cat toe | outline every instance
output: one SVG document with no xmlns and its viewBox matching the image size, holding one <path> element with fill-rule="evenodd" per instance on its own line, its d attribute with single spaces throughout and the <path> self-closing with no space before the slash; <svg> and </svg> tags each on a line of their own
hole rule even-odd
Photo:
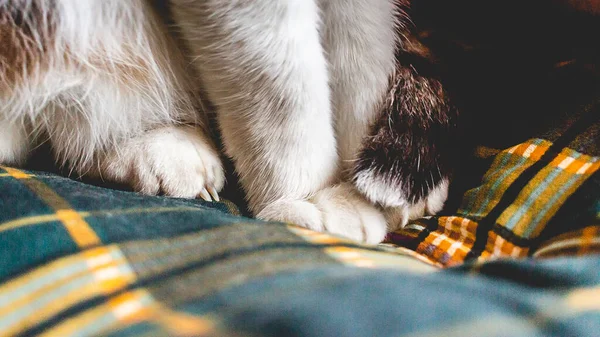
<svg viewBox="0 0 600 337">
<path fill-rule="evenodd" d="M 134 190 L 144 194 L 153 195 L 161 193 L 167 196 L 185 198 L 195 198 L 199 197 L 207 201 L 219 201 L 218 191 L 222 189 L 225 179 L 220 159 L 216 151 L 197 128 L 189 126 L 171 126 L 150 131 L 140 137 L 132 139 L 105 157 L 102 164 L 102 177 L 118 182 L 130 184 Z"/>
<path fill-rule="evenodd" d="M 449 181 L 447 178 L 444 178 L 433 188 L 425 198 L 425 206 L 424 215 L 434 215 L 442 210 L 446 201 L 448 197 Z"/>
<path fill-rule="evenodd" d="M 382 242 L 387 233 L 387 225 L 386 220 L 381 211 L 367 200 L 349 183 L 345 183 L 321 190 L 314 196 L 310 199 L 321 209 L 325 231 L 349 238 L 356 241 L 360 241 L 369 244 L 376 244 Z"/>
<path fill-rule="evenodd" d="M 400 206 L 388 207 L 383 211 L 387 220 L 390 232 L 391 231 L 402 228 L 407 225 L 409 221 L 416 220 L 423 217 L 435 215 L 442 210 L 448 195 L 448 191 L 449 183 L 448 179 L 442 179 L 438 184 L 433 187 L 427 195 L 417 201 L 407 203 Z"/>
<path fill-rule="evenodd" d="M 316 231 L 322 232 L 324 229 L 321 212 L 314 203 L 306 200 L 279 200 L 269 204 L 256 214 L 256 218 L 264 220 L 281 222 L 295 225 Z"/>
<path fill-rule="evenodd" d="M 363 170 L 356 173 L 354 177 L 353 182 L 357 190 L 365 196 L 371 203 L 380 205 L 383 207 L 398 207 L 407 205 L 409 203 L 407 190 L 406 192 L 402 185 L 388 179 L 374 170 Z"/>
<path fill-rule="evenodd" d="M 329 233 L 352 240 L 369 244 L 378 244 L 384 239 L 387 232 L 386 220 L 382 212 L 370 203 L 350 184 L 342 184 L 323 189 L 307 200 L 284 200 L 276 201 L 263 208 L 256 216 L 260 219 L 282 222 L 299 226 L 316 231 Z"/>
</svg>

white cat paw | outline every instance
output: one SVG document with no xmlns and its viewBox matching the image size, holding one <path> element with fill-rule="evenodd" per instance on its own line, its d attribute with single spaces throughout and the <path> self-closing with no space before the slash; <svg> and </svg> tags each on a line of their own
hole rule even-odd
<svg viewBox="0 0 600 337">
<path fill-rule="evenodd" d="M 221 161 L 216 150 L 209 140 L 205 138 L 201 129 L 190 126 L 170 126 L 149 131 L 138 137 L 131 139 L 124 144 L 116 146 L 114 150 L 100 160 L 100 174 L 101 178 L 130 185 L 137 191 L 149 195 L 156 195 L 160 193 L 173 197 L 188 198 L 200 197 L 208 201 L 219 201 L 218 192 L 222 189 L 225 180 Z"/>
<path fill-rule="evenodd" d="M 448 196 L 449 183 L 447 179 L 442 179 L 429 193 L 425 198 L 415 203 L 411 203 L 407 202 L 400 206 L 386 208 L 384 212 L 390 228 L 390 230 L 394 230 L 405 227 L 409 221 L 418 219 L 427 216 L 434 215 L 441 211 Z"/>
<path fill-rule="evenodd" d="M 257 218 L 294 224 L 316 231 L 327 232 L 353 240 L 371 244 L 381 243 L 387 234 L 387 225 L 386 220 L 382 212 L 370 203 L 361 195 L 355 189 L 351 184 L 341 184 L 318 191 L 310 200 L 277 201 L 269 205 L 257 214 Z"/>
</svg>

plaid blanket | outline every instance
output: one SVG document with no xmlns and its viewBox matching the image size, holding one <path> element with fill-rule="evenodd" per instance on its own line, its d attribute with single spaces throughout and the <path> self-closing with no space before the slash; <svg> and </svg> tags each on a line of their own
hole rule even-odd
<svg viewBox="0 0 600 337">
<path fill-rule="evenodd" d="M 19 170 L 4 167 L 0 172 L 0 335 L 102 336 L 283 336 L 461 336 L 465 335 L 514 336 L 595 336 L 600 328 L 600 256 L 549 259 L 499 260 L 483 263 L 476 261 L 442 271 L 430 264 L 436 255 L 390 246 L 370 247 L 288 225 L 262 222 L 235 215 L 236 207 L 227 202 L 217 203 L 146 196 L 88 185 L 52 174 Z M 582 253 L 597 248 L 599 239 L 586 227 L 578 249 Z M 439 223 L 459 224 L 465 221 L 439 218 Z M 574 246 L 568 238 L 563 244 Z M 437 264 L 449 264 L 440 259 Z"/>
<path fill-rule="evenodd" d="M 440 266 L 454 266 L 473 259 L 481 261 L 503 257 L 521 258 L 526 256 L 545 257 L 551 256 L 596 253 L 600 253 L 600 157 L 579 152 L 598 153 L 600 137 L 600 107 L 592 105 L 588 107 L 561 132 L 555 130 L 549 133 L 547 139 L 532 139 L 502 151 L 478 148 L 481 157 L 495 153 L 491 166 L 484 176 L 481 185 L 466 191 L 460 209 L 451 215 L 434 217 L 415 222 L 389 236 L 388 242 L 410 248 L 428 259 L 432 264 Z"/>
<path fill-rule="evenodd" d="M 562 128 L 502 151 L 478 147 L 479 160 L 492 163 L 478 186 L 465 192 L 461 207 L 453 214 L 420 220 L 389 236 L 387 244 L 372 247 L 288 225 L 258 221 L 238 215 L 238 208 L 228 201 L 219 203 L 148 196 L 90 185 L 53 174 L 1 167 L 0 177 L 0 335 L 93 336 L 161 335 L 184 336 L 439 336 L 596 336 L 600 328 L 600 255 L 592 254 L 600 252 L 600 157 L 584 153 L 598 153 L 598 111 L 593 105 Z"/>
<path fill-rule="evenodd" d="M 420 220 L 389 236 L 387 242 L 375 248 L 285 224 L 263 222 L 239 215 L 238 207 L 227 201 L 219 203 L 149 196 L 91 185 L 54 174 L 0 167 L 0 336 L 166 336 L 597 336 L 600 329 L 600 214 L 600 116 L 597 103 L 589 105 L 538 136 L 502 150 L 482 145 L 456 178 L 461 207 L 449 208 L 440 216 Z M 478 180 L 470 188 L 467 180 Z"/>
</svg>

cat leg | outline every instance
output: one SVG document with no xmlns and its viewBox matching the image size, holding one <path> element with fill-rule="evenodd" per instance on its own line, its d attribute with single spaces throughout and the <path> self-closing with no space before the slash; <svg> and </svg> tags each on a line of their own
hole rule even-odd
<svg viewBox="0 0 600 337">
<path fill-rule="evenodd" d="M 332 106 L 335 118 L 335 126 L 341 164 L 345 171 L 351 169 L 364 137 L 368 134 L 370 125 L 379 115 L 381 104 L 387 92 L 389 80 L 395 70 L 396 29 L 395 0 L 320 0 L 323 16 L 323 41 L 329 65 Z"/>
<path fill-rule="evenodd" d="M 15 63 L 12 67 L 32 69 L 32 73 L 21 78 L 13 95 L 4 98 L 5 115 L 12 119 L 25 118 L 35 124 L 34 128 L 47 136 L 59 164 L 81 175 L 96 176 L 110 181 L 131 185 L 135 190 L 149 194 L 163 193 L 178 197 L 192 197 L 201 196 L 211 200 L 210 192 L 216 193 L 223 185 L 223 174 L 217 152 L 209 138 L 203 134 L 202 120 L 196 113 L 197 103 L 191 93 L 195 90 L 189 84 L 183 70 L 183 60 L 169 39 L 162 23 L 145 0 L 122 1 L 118 0 L 89 1 L 65 0 L 54 2 L 32 0 L 15 4 L 10 13 L 23 19 L 11 23 L 11 29 L 28 32 L 34 29 L 44 33 L 32 34 L 33 46 L 42 46 L 27 67 Z"/>
<path fill-rule="evenodd" d="M 320 5 L 322 14 L 323 26 L 321 34 L 329 65 L 330 83 L 340 167 L 344 172 L 351 169 L 364 137 L 368 134 L 370 124 L 377 116 L 381 102 L 387 90 L 389 78 L 393 72 L 395 63 L 394 55 L 396 38 L 395 31 L 394 0 L 320 0 Z M 320 190 L 307 201 L 316 205 L 319 211 L 312 213 L 319 227 L 313 229 L 326 231 L 353 239 L 375 244 L 383 240 L 387 231 L 386 220 L 380 209 L 371 203 L 348 182 Z M 262 211 L 268 213 L 270 218 L 276 217 L 279 208 L 277 204 Z"/>
<path fill-rule="evenodd" d="M 383 106 L 383 113 L 373 125 L 370 135 L 365 139 L 353 172 L 353 181 L 358 190 L 372 202 L 386 208 L 390 229 L 402 227 L 410 220 L 437 213 L 442 209 L 448 194 L 449 180 L 456 136 L 457 109 L 451 104 L 447 93 L 429 60 L 423 56 L 427 54 L 417 40 L 406 41 L 399 53 L 398 64 L 387 98 Z"/>
<path fill-rule="evenodd" d="M 22 90 L 24 81 L 34 76 L 36 67 L 43 63 L 43 50 L 49 45 L 45 43 L 37 43 L 35 36 L 44 41 L 48 36 L 48 29 L 27 21 L 28 16 L 18 10 L 19 7 L 27 8 L 27 15 L 34 16 L 38 15 L 47 9 L 47 3 L 40 1 L 28 0 L 30 1 L 0 1 L 0 165 L 7 165 L 20 166 L 24 164 L 32 147 L 33 137 L 29 136 L 30 131 L 23 112 L 29 105 L 29 101 L 25 98 L 31 93 L 26 90 Z"/>
<path fill-rule="evenodd" d="M 323 21 L 321 32 L 322 41 L 327 55 L 334 120 L 339 156 L 339 166 L 344 171 L 351 169 L 364 137 L 368 134 L 370 124 L 377 116 L 381 102 L 385 96 L 389 79 L 393 72 L 395 63 L 395 31 L 394 0 L 323 0 L 319 2 Z M 320 190 L 307 200 L 304 214 L 311 214 L 316 230 L 326 231 L 353 239 L 370 243 L 377 243 L 383 240 L 387 231 L 386 220 L 380 210 L 372 204 L 350 184 L 343 183 Z M 261 215 L 276 219 L 285 200 L 264 209 Z M 311 207 L 309 203 L 316 205 L 319 212 L 308 212 Z M 288 215 L 283 218 L 293 218 Z"/>
<path fill-rule="evenodd" d="M 249 202 L 249 207 L 258 218 L 290 222 L 312 229 L 322 229 L 321 213 L 314 203 L 307 201 L 309 197 L 332 183 L 335 177 L 337 156 L 330 109 L 328 79 L 325 57 L 319 40 L 318 27 L 319 21 L 317 5 L 314 0 L 261 1 L 242 1 L 226 0 L 193 1 L 173 0 L 174 16 L 194 57 L 194 63 L 199 72 L 209 98 L 215 106 L 227 154 L 232 158 Z"/>
<path fill-rule="evenodd" d="M 6 165 L 19 166 L 23 165 L 26 161 L 31 148 L 31 141 L 28 136 L 26 128 L 20 123 L 11 123 L 4 120 L 0 120 L 0 165 Z"/>
</svg>

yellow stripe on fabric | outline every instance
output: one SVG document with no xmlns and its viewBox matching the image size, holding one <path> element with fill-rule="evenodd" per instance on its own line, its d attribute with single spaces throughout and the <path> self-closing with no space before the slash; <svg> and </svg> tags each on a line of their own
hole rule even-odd
<svg viewBox="0 0 600 337">
<path fill-rule="evenodd" d="M 511 220 L 515 224 L 512 230 L 514 234 L 524 237 L 537 237 L 545 226 L 547 222 L 560 208 L 562 204 L 577 188 L 581 184 L 574 184 L 564 191 L 555 204 L 547 213 L 538 224 L 533 224 L 532 221 L 537 214 L 558 192 L 556 187 L 562 186 L 572 178 L 572 174 L 562 171 L 549 181 L 551 175 L 555 174 L 556 169 L 552 167 L 546 167 L 530 181 L 518 196 L 514 203 L 503 213 L 499 219 L 500 224 L 505 225 Z M 524 214 L 515 220 L 511 219 L 513 215 L 518 210 Z M 531 232 L 531 235 L 526 236 L 526 232 Z M 536 228 L 529 228 L 533 225 L 537 225 Z"/>
<path fill-rule="evenodd" d="M 325 244 L 348 243 L 353 241 L 350 240 L 339 238 L 329 234 L 320 232 L 313 231 L 305 228 L 300 227 L 296 225 L 289 224 L 287 227 L 293 233 L 299 236 L 307 241 L 312 243 Z"/>
<path fill-rule="evenodd" d="M 56 212 L 57 217 L 63 224 L 77 245 L 81 248 L 86 248 L 101 244 L 101 240 L 81 215 L 76 212 L 68 202 L 40 180 L 32 179 L 32 176 L 22 171 L 11 168 L 4 168 L 14 179 L 19 179 L 43 201 Z"/>
<path fill-rule="evenodd" d="M 593 226 L 589 226 L 582 229 L 565 233 L 543 243 L 533 255 L 533 257 L 540 258 L 545 258 L 563 255 L 576 253 L 579 255 L 584 255 L 594 251 L 594 248 L 600 248 L 600 226 L 595 225 Z"/>
<path fill-rule="evenodd" d="M 152 319 L 160 324 L 165 330 L 169 331 L 171 336 L 213 336 L 217 328 L 217 324 L 215 320 L 207 316 L 201 317 L 195 316 L 185 313 L 174 311 L 166 307 L 158 305 L 152 313 Z"/>
<path fill-rule="evenodd" d="M 577 253 L 579 255 L 585 255 L 590 252 L 591 248 L 594 244 L 594 241 L 600 241 L 600 226 L 590 226 L 582 230 L 582 234 L 580 247 Z"/>
<path fill-rule="evenodd" d="M 331 247 L 324 250 L 328 255 L 341 262 L 350 266 L 362 268 L 377 268 L 396 269 L 410 272 L 427 273 L 440 270 L 433 266 L 430 262 L 423 259 L 416 259 L 415 255 L 401 254 L 391 254 L 388 252 L 380 252 L 363 249 L 341 246 L 343 247 Z"/>
<path fill-rule="evenodd" d="M 101 305 L 92 308 L 66 321 L 62 322 L 51 329 L 47 330 L 42 336 L 64 336 L 109 334 L 141 322 L 147 322 L 159 325 L 171 336 L 208 336 L 213 335 L 216 329 L 216 322 L 208 317 L 200 317 L 175 311 L 158 303 L 146 289 L 139 289 L 118 295 Z"/>
<path fill-rule="evenodd" d="M 580 176 L 570 185 L 563 192 L 560 196 L 556 196 L 556 200 L 552 200 L 552 206 L 549 211 L 544 213 L 540 220 L 535 219 L 537 223 L 535 229 L 531 233 L 530 237 L 535 237 L 539 236 L 541 232 L 546 225 L 555 215 L 558 211 L 564 204 L 569 197 L 574 194 L 577 190 L 585 181 L 587 177 Z M 559 186 L 565 182 L 569 181 L 566 176 L 565 179 L 561 179 L 555 182 Z M 548 197 L 552 199 L 552 190 L 548 190 Z"/>
<path fill-rule="evenodd" d="M 89 247 L 97 245 L 101 243 L 100 239 L 94 231 L 79 213 L 73 210 L 57 210 L 56 213 L 57 217 L 63 224 L 73 239 L 79 247 Z"/>
<path fill-rule="evenodd" d="M 325 248 L 324 252 L 338 261 L 347 265 L 363 268 L 390 268 L 418 272 L 428 272 L 438 270 L 432 266 L 435 263 L 426 258 L 419 256 L 413 252 L 411 254 L 393 247 L 389 252 L 380 252 L 367 249 L 354 248 L 345 246 L 338 246 Z M 328 234 L 314 231 L 293 225 L 288 225 L 289 230 L 307 241 L 316 244 L 330 244 L 332 245 L 349 243 L 354 244 L 356 242 Z"/>
<path fill-rule="evenodd" d="M 578 174 L 574 172 L 581 169 L 583 162 L 596 161 L 592 157 L 581 155 L 569 149 L 565 149 L 546 167 L 542 170 L 532 179 L 528 183 L 515 200 L 499 218 L 499 222 L 517 235 L 524 237 L 537 237 L 564 203 L 583 183 L 590 176 L 598 169 L 597 163 L 593 162 L 583 174 Z"/>
<path fill-rule="evenodd" d="M 542 196 L 536 196 L 531 207 L 526 207 L 525 204 L 532 196 L 532 192 L 539 192 L 540 186 L 544 185 L 544 187 L 551 186 L 552 182 L 544 184 L 544 181 L 551 175 L 555 173 L 554 168 L 545 167 L 530 180 L 527 184 L 520 192 L 515 200 L 502 213 L 498 219 L 497 223 L 513 231 L 513 233 L 519 236 L 523 236 L 523 233 L 532 217 L 529 210 L 537 209 L 544 206 L 548 199 L 542 199 Z M 525 223 L 526 224 L 515 228 L 510 223 L 521 224 Z M 515 221 L 515 218 L 520 212 L 525 213 Z M 547 197 L 545 194 L 543 197 Z"/>
<path fill-rule="evenodd" d="M 31 216 L 5 222 L 0 224 L 0 232 L 1 232 L 27 226 L 36 225 L 49 222 L 58 221 L 58 216 L 55 214 L 49 214 L 47 215 L 41 215 Z M 80 215 L 85 217 L 84 212 L 81 212 Z"/>
<path fill-rule="evenodd" d="M 34 176 L 20 170 L 8 167 L 0 166 L 0 168 L 6 171 L 6 175 L 16 179 L 28 179 Z"/>
<path fill-rule="evenodd" d="M 136 281 L 136 277 L 133 271 L 116 245 L 91 249 L 81 253 L 60 259 L 11 281 L 0 288 L 0 298 L 11 298 L 13 292 L 21 294 L 4 305 L 0 311 L 0 324 L 4 327 L 0 335 L 13 335 L 31 327 L 32 325 L 49 318 L 81 302 L 100 295 L 107 295 L 123 289 Z M 31 285 L 40 279 L 46 278 L 50 280 L 31 289 Z M 23 294 L 22 288 L 30 291 Z"/>
<path fill-rule="evenodd" d="M 151 213 L 176 212 L 205 211 L 202 209 L 191 207 L 157 207 L 155 208 L 138 208 L 98 210 L 99 211 L 86 211 L 78 212 L 79 216 L 85 218 L 93 216 L 95 217 L 123 215 L 138 214 Z M 28 226 L 41 224 L 60 220 L 57 214 L 49 214 L 47 215 L 40 215 L 21 218 L 5 222 L 0 224 L 0 232 Z"/>
<path fill-rule="evenodd" d="M 516 329 L 531 329 L 531 323 L 528 317 L 513 317 L 496 314 L 481 317 L 475 320 L 465 321 L 458 320 L 455 323 L 423 325 L 423 330 L 400 335 L 402 337 L 455 337 L 478 336 L 492 330 L 495 336 L 514 336 Z"/>
<path fill-rule="evenodd" d="M 104 304 L 96 306 L 76 316 L 61 322 L 39 336 L 59 336 L 63 337 L 81 335 L 96 335 L 107 330 L 115 324 L 115 322 L 134 323 L 143 319 L 145 315 L 147 304 L 144 302 L 154 302 L 149 300 L 150 296 L 146 290 L 141 289 L 130 292 L 126 292 L 111 299 Z"/>
<path fill-rule="evenodd" d="M 517 145 L 507 150 L 502 151 L 494 160 L 490 169 L 485 173 L 480 186 L 466 192 L 461 206 L 457 212 L 459 214 L 466 215 L 472 218 L 481 218 L 488 214 L 495 206 L 508 188 L 520 175 L 524 171 L 535 163 L 548 149 L 551 143 L 540 140 L 534 140 Z"/>
</svg>

